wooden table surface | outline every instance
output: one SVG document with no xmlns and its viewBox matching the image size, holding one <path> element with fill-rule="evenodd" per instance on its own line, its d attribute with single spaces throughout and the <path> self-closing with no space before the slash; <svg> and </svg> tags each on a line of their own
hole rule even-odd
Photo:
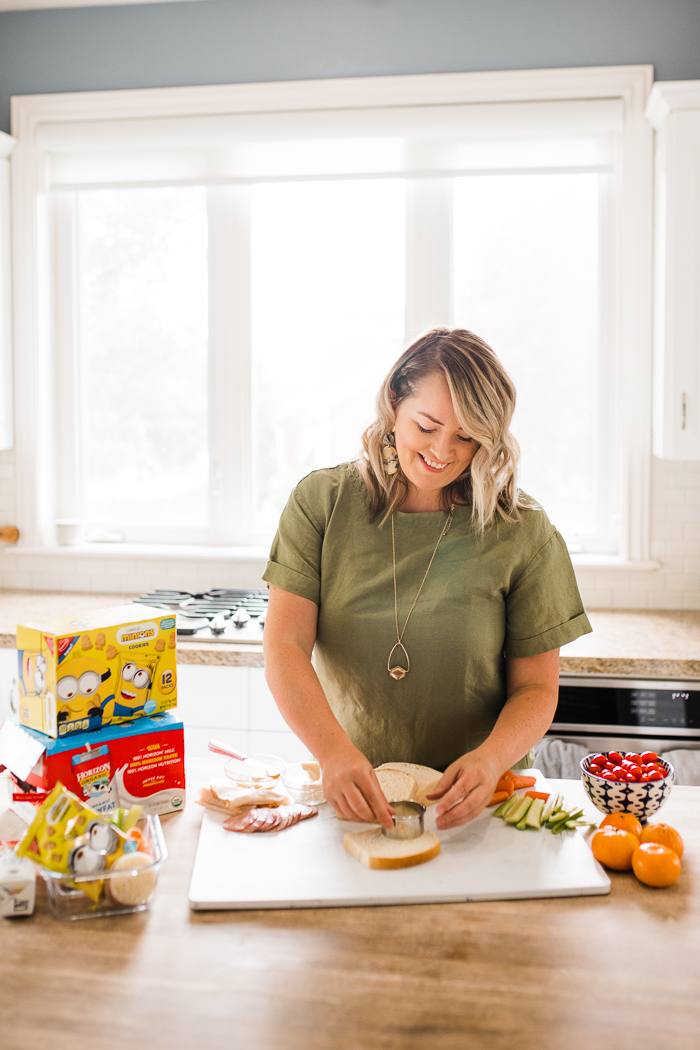
<svg viewBox="0 0 700 1050">
<path fill-rule="evenodd" d="M 170 856 L 161 873 L 157 897 L 148 913 L 64 923 L 51 917 L 42 879 L 37 882 L 37 906 L 33 917 L 0 921 L 0 1045 L 4 1050 L 49 1047 L 59 1050 L 340 1050 L 595 1050 L 698 1050 L 700 1038 L 700 788 L 676 787 L 659 817 L 680 829 L 687 846 L 679 882 L 663 891 L 645 888 L 630 874 L 612 874 L 612 893 L 603 897 L 371 908 L 191 913 L 187 897 L 202 811 L 192 800 L 212 765 L 206 760 L 193 760 L 189 765 L 187 811 L 162 818 Z M 573 803 L 580 786 L 573 781 L 567 795 Z"/>
</svg>

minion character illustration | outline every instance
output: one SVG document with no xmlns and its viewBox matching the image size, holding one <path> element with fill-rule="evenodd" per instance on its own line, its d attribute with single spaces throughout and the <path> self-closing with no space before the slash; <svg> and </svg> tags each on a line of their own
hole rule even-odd
<svg viewBox="0 0 700 1050">
<path fill-rule="evenodd" d="M 19 654 L 19 687 L 20 697 L 29 696 L 45 696 L 46 686 L 47 659 L 42 652 L 31 652 L 23 649 Z"/>
<path fill-rule="evenodd" d="M 156 702 L 150 698 L 150 693 L 158 660 L 147 660 L 137 661 L 132 659 L 126 661 L 121 668 L 120 675 L 115 692 L 113 711 L 106 707 L 105 714 L 105 722 L 114 720 L 129 719 L 153 713 L 156 709 Z M 111 717 L 107 719 L 107 710 Z"/>
<path fill-rule="evenodd" d="M 50 697 L 50 688 L 48 666 L 46 655 L 40 651 L 25 649 L 18 649 L 18 689 L 19 711 L 21 719 L 25 724 L 40 729 L 43 723 L 43 707 Z"/>
<path fill-rule="evenodd" d="M 108 856 L 116 852 L 120 844 L 120 837 L 113 827 L 100 820 L 94 820 L 88 824 L 83 835 L 78 838 L 68 854 L 68 868 L 74 875 L 91 875 L 100 873 L 108 867 Z"/>
<path fill-rule="evenodd" d="M 111 679 L 112 672 L 100 657 L 81 656 L 67 662 L 58 672 L 56 691 L 58 707 L 57 718 L 59 732 L 62 736 L 68 728 L 87 730 L 99 729 L 103 723 L 103 708 L 113 699 L 114 693 L 107 695 L 109 687 L 106 683 Z"/>
</svg>

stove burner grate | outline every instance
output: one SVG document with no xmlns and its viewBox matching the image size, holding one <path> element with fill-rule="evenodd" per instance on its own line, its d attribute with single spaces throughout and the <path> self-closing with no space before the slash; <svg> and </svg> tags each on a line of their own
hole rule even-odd
<svg viewBox="0 0 700 1050">
<path fill-rule="evenodd" d="M 177 611 L 177 635 L 190 636 L 205 626 L 209 626 L 213 634 L 222 635 L 228 624 L 241 629 L 252 620 L 257 620 L 259 625 L 263 627 L 268 603 L 268 594 L 266 590 L 248 590 L 214 589 L 201 593 L 162 589 L 157 589 L 134 600 L 138 603 Z"/>
</svg>

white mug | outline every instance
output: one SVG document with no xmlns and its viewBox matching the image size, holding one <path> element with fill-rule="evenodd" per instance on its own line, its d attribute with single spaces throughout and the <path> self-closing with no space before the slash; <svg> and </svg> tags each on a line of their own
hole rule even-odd
<svg viewBox="0 0 700 1050">
<path fill-rule="evenodd" d="M 56 521 L 57 539 L 59 545 L 76 545 L 80 543 L 83 535 L 83 521 L 75 519 L 60 519 Z"/>
</svg>

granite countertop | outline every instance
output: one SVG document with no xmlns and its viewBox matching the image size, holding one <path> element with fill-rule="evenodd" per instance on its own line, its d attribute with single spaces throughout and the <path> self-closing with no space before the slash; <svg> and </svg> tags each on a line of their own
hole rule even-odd
<svg viewBox="0 0 700 1050">
<path fill-rule="evenodd" d="M 561 673 L 578 674 L 626 675 L 643 678 L 700 678 L 700 611 L 587 610 L 594 631 L 561 648 Z M 0 592 L 0 648 L 14 648 L 17 623 L 126 604 L 130 601 L 129 595 L 108 593 L 33 592 L 7 589 Z M 262 648 L 257 645 L 210 643 L 178 642 L 178 659 L 179 663 L 233 666 L 263 666 Z"/>
</svg>

